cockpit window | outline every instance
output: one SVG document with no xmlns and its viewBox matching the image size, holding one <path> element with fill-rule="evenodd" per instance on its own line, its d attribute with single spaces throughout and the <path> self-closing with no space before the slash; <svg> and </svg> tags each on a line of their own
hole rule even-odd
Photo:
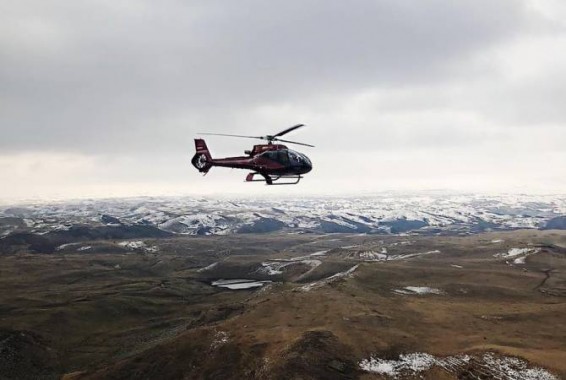
<svg viewBox="0 0 566 380">
<path fill-rule="evenodd" d="M 289 158 L 292 165 L 297 165 L 297 166 L 305 164 L 310 165 L 311 165 L 311 163 L 309 159 L 304 155 L 298 152 L 293 151 L 289 149 Z"/>
<path fill-rule="evenodd" d="M 290 151 L 289 152 L 289 156 L 290 162 L 294 165 L 299 165 L 301 162 L 300 156 L 296 153 L 298 152 Z"/>
<path fill-rule="evenodd" d="M 304 155 L 298 152 L 291 150 L 287 150 L 284 149 L 280 150 L 263 152 L 262 156 L 268 159 L 279 163 L 285 166 L 295 166 L 312 165 L 309 159 Z"/>
<path fill-rule="evenodd" d="M 307 165 L 312 165 L 311 161 L 310 160 L 306 155 L 302 154 L 300 154 L 303 160 L 303 162 L 309 164 Z"/>
<path fill-rule="evenodd" d="M 289 160 L 288 153 L 286 150 L 278 150 L 277 152 L 276 150 L 277 156 L 277 157 L 276 161 L 286 166 L 289 164 Z"/>
<path fill-rule="evenodd" d="M 285 166 L 289 165 L 289 155 L 287 150 L 278 150 L 276 151 L 270 151 L 263 153 L 263 156 L 267 158 L 268 159 L 275 161 Z"/>
</svg>

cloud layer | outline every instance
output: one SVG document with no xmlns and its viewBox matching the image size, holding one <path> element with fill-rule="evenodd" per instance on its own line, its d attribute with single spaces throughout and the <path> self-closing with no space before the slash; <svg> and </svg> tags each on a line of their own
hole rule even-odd
<svg viewBox="0 0 566 380">
<path fill-rule="evenodd" d="M 249 191 L 249 185 L 239 183 L 245 172 L 215 170 L 202 181 L 187 163 L 193 150 L 192 139 L 198 132 L 254 134 L 272 133 L 301 121 L 309 126 L 292 137 L 318 146 L 310 152 L 316 168 L 300 189 L 309 192 L 325 192 L 323 183 L 347 192 L 355 182 L 369 192 L 387 188 L 432 188 L 558 191 L 566 186 L 566 8 L 557 0 L 399 1 L 239 1 L 54 1 L 26 0 L 0 5 L 0 180 L 14 185 L 0 191 L 0 197 L 26 196 L 81 195 L 96 182 L 102 195 L 106 188 L 119 187 L 124 195 L 146 189 L 200 193 L 214 192 L 230 183 L 235 192 Z M 247 149 L 250 142 L 215 138 L 208 142 L 216 155 L 232 155 Z M 67 165 L 49 164 L 73 159 L 72 176 Z M 21 167 L 35 167 L 46 162 L 35 174 Z M 266 188 L 254 186 L 252 192 L 263 193 Z"/>
</svg>

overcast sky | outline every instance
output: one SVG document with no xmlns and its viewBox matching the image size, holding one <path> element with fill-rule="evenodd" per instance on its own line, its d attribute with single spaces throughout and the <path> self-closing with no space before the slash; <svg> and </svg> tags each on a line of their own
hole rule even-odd
<svg viewBox="0 0 566 380">
<path fill-rule="evenodd" d="M 0 199 L 102 196 L 204 194 L 301 194 L 443 189 L 460 191 L 566 193 L 566 3 L 561 0 L 359 0 L 241 1 L 137 0 L 0 0 Z M 314 169 L 298 186 L 271 187 L 242 183 L 247 172 L 214 167 L 204 179 L 190 164 L 197 132 L 272 134 L 299 122 L 308 126 L 286 136 L 290 139 L 311 143 L 317 148 L 295 147 L 312 158 Z M 237 155 L 250 148 L 254 141 L 208 136 L 207 141 L 214 157 Z"/>
</svg>

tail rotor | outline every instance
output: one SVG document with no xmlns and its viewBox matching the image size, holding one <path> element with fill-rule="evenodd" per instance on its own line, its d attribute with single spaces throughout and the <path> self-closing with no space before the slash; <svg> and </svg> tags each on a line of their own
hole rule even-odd
<svg viewBox="0 0 566 380">
<path fill-rule="evenodd" d="M 196 152 L 191 161 L 192 165 L 200 172 L 206 174 L 210 169 L 213 165 L 212 157 L 204 140 L 202 139 L 195 139 L 195 144 Z"/>
</svg>

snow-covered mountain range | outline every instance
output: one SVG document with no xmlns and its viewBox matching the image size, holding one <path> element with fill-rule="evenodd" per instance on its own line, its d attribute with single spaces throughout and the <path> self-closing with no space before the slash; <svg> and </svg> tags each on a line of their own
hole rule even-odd
<svg viewBox="0 0 566 380">
<path fill-rule="evenodd" d="M 566 196 L 512 195 L 487 196 L 481 195 L 428 195 L 383 194 L 363 197 L 333 197 L 270 199 L 253 200 L 249 199 L 175 198 L 139 198 L 24 204 L 13 206 L 0 206 L 0 238 L 19 232 L 33 233 L 41 235 L 59 233 L 79 228 L 104 228 L 104 232 L 128 228 L 134 235 L 152 231 L 149 237 L 158 237 L 159 233 L 200 235 L 242 233 L 258 233 L 282 230 L 300 233 L 314 232 L 327 233 L 405 233 L 409 232 L 426 234 L 441 233 L 471 233 L 493 230 L 524 228 L 566 228 Z"/>
</svg>

